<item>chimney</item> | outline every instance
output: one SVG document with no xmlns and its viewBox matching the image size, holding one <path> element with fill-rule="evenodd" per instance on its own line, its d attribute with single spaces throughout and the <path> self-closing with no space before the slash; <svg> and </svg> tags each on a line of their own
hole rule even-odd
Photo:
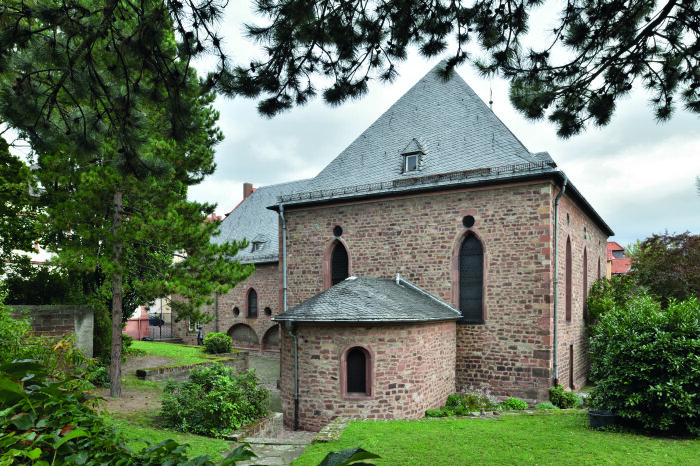
<svg viewBox="0 0 700 466">
<path fill-rule="evenodd" d="M 243 186 L 243 197 L 244 201 L 246 199 L 250 196 L 253 191 L 253 187 L 252 183 L 244 183 Z"/>
</svg>

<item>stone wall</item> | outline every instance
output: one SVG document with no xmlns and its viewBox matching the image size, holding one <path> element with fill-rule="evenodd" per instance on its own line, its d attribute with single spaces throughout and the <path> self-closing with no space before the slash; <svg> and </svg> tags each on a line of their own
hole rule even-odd
<svg viewBox="0 0 700 466">
<path fill-rule="evenodd" d="M 455 338 L 455 322 L 377 326 L 318 326 L 300 325 L 296 331 L 299 347 L 299 429 L 318 431 L 331 420 L 340 417 L 385 418 L 421 418 L 426 410 L 440 407 L 454 390 Z M 343 379 L 341 357 L 346 350 L 357 345 L 363 347 L 372 355 L 371 380 L 371 395 L 345 394 L 341 386 Z M 280 368 L 281 400 L 285 423 L 292 427 L 294 420 L 294 348 L 292 339 L 285 331 L 282 340 Z"/>
<path fill-rule="evenodd" d="M 588 336 L 585 330 L 584 310 L 586 291 L 583 287 L 584 281 L 583 275 L 584 269 L 583 260 L 585 248 L 587 261 L 587 285 L 589 289 L 596 279 L 605 278 L 606 249 L 607 237 L 596 224 L 590 220 L 580 206 L 573 202 L 566 192 L 560 201 L 559 224 L 559 280 L 558 293 L 559 297 L 558 314 L 559 329 L 558 362 L 558 379 L 566 388 L 580 389 L 587 381 L 590 362 L 588 355 Z M 572 253 L 571 320 L 566 320 L 566 242 L 568 237 L 571 242 Z M 570 376 L 572 367 L 571 362 L 573 358 L 573 381 Z"/>
<path fill-rule="evenodd" d="M 532 402 L 546 400 L 552 383 L 553 221 L 554 185 L 549 181 L 534 182 L 466 189 L 319 207 L 286 208 L 288 265 L 288 307 L 292 307 L 324 290 L 328 281 L 324 276 L 332 248 L 340 240 L 348 250 L 351 275 L 390 277 L 398 273 L 439 298 L 458 308 L 458 256 L 460 246 L 466 235 L 473 234 L 481 241 L 484 251 L 484 325 L 457 324 L 456 389 L 466 385 L 489 385 L 498 395 L 522 397 Z M 560 223 L 570 214 L 568 230 L 574 239 L 574 276 L 581 290 L 581 265 L 583 250 L 583 225 L 587 227 L 589 286 L 597 276 L 594 265 L 600 252 L 605 250 L 604 234 L 564 195 Z M 582 347 L 585 337 L 581 318 L 576 316 L 571 324 L 560 326 L 560 377 L 567 371 L 569 346 L 573 344 L 576 384 L 585 381 L 585 354 Z M 468 229 L 462 225 L 463 216 L 473 216 L 476 224 Z M 573 297 L 575 309 L 582 306 L 582 291 L 577 291 Z M 336 224 L 344 229 L 341 238 L 334 237 L 333 230 Z M 560 235 L 560 256 L 565 243 L 561 243 Z M 562 357 L 566 358 L 566 366 L 562 366 Z"/>
<path fill-rule="evenodd" d="M 249 368 L 248 357 L 248 353 L 244 352 L 218 354 L 216 358 L 212 358 L 211 362 L 204 362 L 186 365 L 176 365 L 136 370 L 137 377 L 144 380 L 165 382 L 171 379 L 178 381 L 186 380 L 192 369 L 208 367 L 217 362 L 232 368 L 237 372 L 243 372 Z"/>
<path fill-rule="evenodd" d="M 12 305 L 14 309 L 18 311 L 27 310 L 32 320 L 32 329 L 37 335 L 54 336 L 59 337 L 73 333 L 75 334 L 76 346 L 80 348 L 87 357 L 93 357 L 93 342 L 94 312 L 92 307 L 88 306 L 50 305 L 44 306 L 22 305 Z"/>
<path fill-rule="evenodd" d="M 278 263 L 271 263 L 257 264 L 255 270 L 252 275 L 232 289 L 229 293 L 218 297 L 218 331 L 229 334 L 233 339 L 233 344 L 235 348 L 253 351 L 279 351 L 279 326 L 270 319 L 281 312 L 281 305 Z M 197 331 L 188 331 L 188 321 L 174 323 L 174 336 L 181 339 L 188 344 L 196 344 Z M 256 290 L 258 297 L 258 318 L 248 318 L 248 294 L 251 288 Z M 213 321 L 203 326 L 204 334 L 216 331 L 217 323 Z M 215 315 L 215 304 L 202 309 L 210 315 Z"/>
</svg>

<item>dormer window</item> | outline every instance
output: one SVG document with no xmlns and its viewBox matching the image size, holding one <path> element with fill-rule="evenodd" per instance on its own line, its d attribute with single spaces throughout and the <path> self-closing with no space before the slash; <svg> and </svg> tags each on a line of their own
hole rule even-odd
<svg viewBox="0 0 700 466">
<path fill-rule="evenodd" d="M 421 143 L 414 138 L 408 144 L 401 153 L 403 157 L 403 167 L 402 172 L 405 173 L 412 172 L 420 170 L 422 161 L 421 158 L 425 155 L 425 151 Z"/>
<path fill-rule="evenodd" d="M 404 172 L 415 171 L 418 169 L 418 154 L 406 154 L 408 155 L 404 155 Z"/>
<path fill-rule="evenodd" d="M 263 244 L 262 242 L 252 242 L 251 251 L 251 252 L 255 252 L 260 250 L 262 248 Z"/>
<path fill-rule="evenodd" d="M 265 244 L 267 243 L 268 239 L 265 235 L 261 234 L 257 234 L 255 238 L 252 239 L 251 244 L 251 253 L 253 253 L 262 250 Z"/>
</svg>

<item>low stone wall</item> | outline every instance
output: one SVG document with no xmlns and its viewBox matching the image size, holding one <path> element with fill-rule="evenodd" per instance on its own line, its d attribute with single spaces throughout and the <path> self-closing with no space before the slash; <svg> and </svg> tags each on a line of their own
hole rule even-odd
<svg viewBox="0 0 700 466">
<path fill-rule="evenodd" d="M 87 357 L 93 357 L 93 342 L 94 312 L 92 306 L 50 305 L 45 306 L 23 305 L 12 305 L 16 311 L 24 311 L 28 312 L 32 322 L 32 330 L 39 335 L 60 337 L 74 333 L 76 345 Z"/>
<path fill-rule="evenodd" d="M 232 368 L 237 372 L 243 372 L 249 368 L 248 357 L 248 352 L 238 352 L 234 353 L 228 353 L 216 355 L 211 357 L 209 362 L 206 361 L 199 363 L 184 365 L 173 365 L 137 370 L 136 374 L 138 378 L 151 381 L 167 381 L 171 379 L 178 381 L 186 380 L 192 369 L 207 367 L 216 362 Z"/>
</svg>

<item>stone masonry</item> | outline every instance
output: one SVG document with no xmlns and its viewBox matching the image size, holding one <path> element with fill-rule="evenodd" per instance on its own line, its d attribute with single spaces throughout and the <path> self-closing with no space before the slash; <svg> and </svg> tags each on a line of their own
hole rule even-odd
<svg viewBox="0 0 700 466">
<path fill-rule="evenodd" d="M 547 399 L 547 390 L 552 382 L 552 298 L 553 290 L 552 231 L 555 190 L 548 180 L 405 196 L 320 207 L 288 208 L 286 212 L 288 235 L 288 304 L 290 308 L 324 290 L 324 262 L 337 241 L 342 241 L 349 253 L 350 274 L 385 277 L 399 273 L 433 295 L 458 307 L 458 252 L 465 235 L 474 234 L 482 243 L 484 250 L 484 325 L 457 324 L 456 389 L 466 385 L 493 386 L 497 394 L 520 397 L 533 401 Z M 605 250 L 605 235 L 565 195 L 560 205 L 560 255 L 564 250 L 567 235 L 571 235 L 573 248 L 573 321 L 564 320 L 564 286 L 560 281 L 560 318 L 559 372 L 561 380 L 568 382 L 569 348 L 574 347 L 575 385 L 585 383 L 585 363 L 584 337 L 573 338 L 582 325 L 582 248 L 587 245 L 589 286 L 597 276 L 595 265 Z M 463 216 L 475 217 L 476 224 L 468 230 L 462 225 Z M 342 237 L 335 238 L 332 231 L 337 224 L 343 228 Z M 560 258 L 560 280 L 565 262 Z M 587 238 L 583 240 L 585 225 Z"/>
<path fill-rule="evenodd" d="M 299 347 L 297 351 L 305 356 L 299 359 L 299 429 L 317 431 L 336 418 L 358 417 L 379 419 L 390 418 L 415 418 L 423 416 L 426 409 L 439 408 L 454 390 L 455 341 L 454 320 L 434 323 L 374 326 L 346 325 L 342 326 L 314 325 L 300 325 L 296 331 Z M 341 356 L 346 349 L 360 345 L 372 353 L 371 394 L 367 396 L 341 394 Z M 285 331 L 282 338 L 280 384 L 285 423 L 291 425 L 294 418 L 293 340 Z"/>
</svg>

